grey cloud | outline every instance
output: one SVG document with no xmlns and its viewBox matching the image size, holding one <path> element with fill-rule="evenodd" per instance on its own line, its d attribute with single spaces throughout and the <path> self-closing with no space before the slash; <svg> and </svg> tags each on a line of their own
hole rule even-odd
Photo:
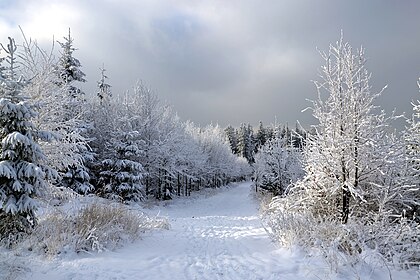
<svg viewBox="0 0 420 280">
<path fill-rule="evenodd" d="M 259 120 L 268 123 L 275 121 L 293 123 L 298 119 L 303 123 L 314 122 L 309 112 L 301 113 L 302 109 L 310 105 L 305 99 L 316 99 L 316 92 L 311 80 L 317 79 L 317 72 L 322 63 L 316 48 L 324 50 L 340 37 L 340 31 L 344 30 L 344 38 L 356 48 L 363 44 L 369 59 L 367 67 L 373 74 L 372 82 L 373 90 L 379 90 L 386 84 L 390 85 L 378 102 L 388 111 L 396 107 L 399 112 L 411 110 L 410 101 L 419 97 L 416 81 L 420 73 L 420 58 L 418 54 L 420 18 L 416 15 L 420 7 L 420 2 L 413 0 L 401 2 L 388 0 L 324 1 L 257 1 L 253 0 L 233 1 L 136 1 L 132 0 L 114 1 L 57 1 L 38 1 L 38 9 L 48 8 L 55 3 L 64 3 L 78 12 L 75 22 L 68 19 L 78 50 L 75 54 L 81 61 L 90 83 L 84 85 L 85 91 L 94 92 L 100 66 L 105 63 L 114 92 L 123 92 L 133 86 L 137 79 L 141 79 L 157 91 L 161 98 L 172 104 L 182 119 L 188 119 L 203 125 L 212 121 L 224 126 L 230 123 L 237 126 L 241 121 L 257 124 Z M 0 15 L 0 25 L 8 24 L 8 32 L 13 22 L 27 22 L 29 11 L 25 11 L 25 0 L 10 4 Z M 59 39 L 68 31 L 64 26 L 62 33 L 54 35 Z M 13 12 L 13 17 L 6 16 L 9 11 Z"/>
</svg>

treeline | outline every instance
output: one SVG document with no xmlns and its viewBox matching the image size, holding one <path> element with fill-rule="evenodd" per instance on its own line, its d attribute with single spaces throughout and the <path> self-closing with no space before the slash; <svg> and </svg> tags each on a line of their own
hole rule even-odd
<svg viewBox="0 0 420 280">
<path fill-rule="evenodd" d="M 87 81 L 80 62 L 74 55 L 75 49 L 70 32 L 59 43 L 59 54 L 52 50 L 48 52 L 42 49 L 34 42 L 25 38 L 22 46 L 17 46 L 14 39 L 10 38 L 7 45 L 1 45 L 3 55 L 0 61 L 0 122 L 2 146 L 0 152 L 0 236 L 8 236 L 13 231 L 24 231 L 36 225 L 35 211 L 37 207 L 36 199 L 48 190 L 69 189 L 81 194 L 93 194 L 123 202 L 144 200 L 148 198 L 167 199 L 174 195 L 189 195 L 192 191 L 207 187 L 214 187 L 245 179 L 251 171 L 247 162 L 232 153 L 222 130 L 217 126 L 198 127 L 190 122 L 181 122 L 170 106 L 159 100 L 156 94 L 142 83 L 138 83 L 130 93 L 114 94 L 103 66 L 98 75 L 96 98 L 90 99 L 78 85 Z"/>
<path fill-rule="evenodd" d="M 268 126 L 264 126 L 261 120 L 257 129 L 256 130 L 249 124 L 242 123 L 239 128 L 235 128 L 231 125 L 227 126 L 224 130 L 227 140 L 233 153 L 246 159 L 251 164 L 255 163 L 255 156 L 264 145 L 274 139 L 281 139 L 284 144 L 298 149 L 302 149 L 305 142 L 306 132 L 297 122 L 295 129 L 290 129 L 288 125 L 276 124 L 272 124 Z"/>
</svg>

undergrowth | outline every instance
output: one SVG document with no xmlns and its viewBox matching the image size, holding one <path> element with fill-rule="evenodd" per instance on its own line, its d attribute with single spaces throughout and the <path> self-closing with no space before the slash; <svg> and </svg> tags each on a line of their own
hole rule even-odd
<svg viewBox="0 0 420 280">
<path fill-rule="evenodd" d="M 298 246 L 307 250 L 308 254 L 314 254 L 321 255 L 329 264 L 331 271 L 337 271 L 340 267 L 349 265 L 354 266 L 361 263 L 367 263 L 373 266 L 388 267 L 394 267 L 405 269 L 414 269 L 420 265 L 420 225 L 413 220 L 401 217 L 392 221 L 384 219 L 379 216 L 360 219 L 353 218 L 348 224 L 343 224 L 332 218 L 315 216 L 301 208 L 297 207 L 295 203 L 288 198 L 275 197 L 265 210 L 263 216 L 264 225 L 271 238 L 282 245 L 288 247 Z"/>
<path fill-rule="evenodd" d="M 74 215 L 68 214 L 61 210 L 55 210 L 42 219 L 27 240 L 28 241 L 30 250 L 36 250 L 44 253 L 49 256 L 54 256 L 69 252 L 101 252 L 107 250 L 113 250 L 120 247 L 127 242 L 133 241 L 139 238 L 143 232 L 156 228 L 168 228 L 168 221 L 162 218 L 151 218 L 144 214 L 140 214 L 136 211 L 130 210 L 127 206 L 116 203 L 110 204 L 103 204 L 95 202 L 84 207 Z"/>
</svg>

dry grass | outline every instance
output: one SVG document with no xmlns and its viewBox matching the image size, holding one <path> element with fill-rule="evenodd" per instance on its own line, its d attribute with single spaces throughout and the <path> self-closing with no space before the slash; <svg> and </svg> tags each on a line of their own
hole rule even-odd
<svg viewBox="0 0 420 280">
<path fill-rule="evenodd" d="M 84 207 L 74 215 L 68 214 L 56 209 L 42 220 L 28 239 L 30 249 L 41 251 L 49 256 L 54 256 L 69 252 L 100 252 L 106 250 L 112 250 L 116 248 L 121 247 L 124 243 L 133 241 L 140 238 L 141 233 L 154 228 L 168 228 L 168 222 L 164 219 L 151 218 L 136 211 L 130 210 L 127 206 L 115 203 L 111 204 L 106 204 L 95 202 Z"/>
</svg>

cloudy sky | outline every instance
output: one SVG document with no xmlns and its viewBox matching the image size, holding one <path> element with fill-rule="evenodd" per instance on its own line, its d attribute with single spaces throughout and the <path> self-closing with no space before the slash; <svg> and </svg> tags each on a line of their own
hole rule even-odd
<svg viewBox="0 0 420 280">
<path fill-rule="evenodd" d="M 28 35 L 47 47 L 53 40 L 53 35 L 59 40 L 71 29 L 77 51 L 75 55 L 81 62 L 89 82 L 82 87 L 88 92 L 94 93 L 99 74 L 99 67 L 104 63 L 115 95 L 133 87 L 137 80 L 142 80 L 157 92 L 160 98 L 172 104 L 182 119 L 188 119 L 202 125 L 212 122 L 224 126 L 228 124 L 238 125 L 242 122 L 249 122 L 256 125 L 260 119 L 265 123 L 280 122 L 294 124 L 297 119 L 306 124 L 314 122 L 310 112 L 300 112 L 310 104 L 307 100 L 316 98 L 316 89 L 311 81 L 316 79 L 322 61 L 316 49 L 326 50 L 329 44 L 339 39 L 341 29 L 344 33 L 344 39 L 356 47 L 365 46 L 368 59 L 367 69 L 373 73 L 371 83 L 375 91 L 387 84 L 388 88 L 377 102 L 388 112 L 396 107 L 398 113 L 411 110 L 410 102 L 420 97 L 416 83 L 420 73 L 420 0 L 354 0 L 350 1 L 316 0 L 234 0 L 230 1 L 182 0 L 0 0 L 0 42 L 6 42 L 8 36 L 14 36 L 18 42 L 22 42 L 18 27 L 19 24 Z"/>
</svg>

